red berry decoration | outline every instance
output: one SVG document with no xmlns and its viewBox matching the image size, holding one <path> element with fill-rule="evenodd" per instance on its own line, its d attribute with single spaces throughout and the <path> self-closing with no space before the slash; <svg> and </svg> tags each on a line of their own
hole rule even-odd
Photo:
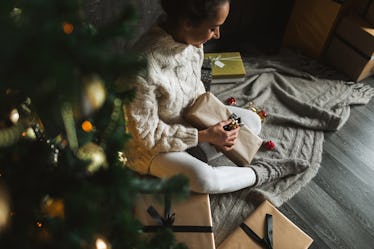
<svg viewBox="0 0 374 249">
<path fill-rule="evenodd" d="M 275 143 L 273 141 L 269 140 L 270 141 L 266 141 L 264 144 L 264 145 L 267 150 L 273 150 L 275 147 Z"/>
<path fill-rule="evenodd" d="M 261 120 L 264 120 L 268 115 L 265 111 L 261 110 L 262 111 L 259 111 L 256 113 L 260 116 Z"/>
<path fill-rule="evenodd" d="M 236 99 L 234 97 L 230 97 L 226 100 L 226 104 L 231 105 L 236 105 Z"/>
</svg>

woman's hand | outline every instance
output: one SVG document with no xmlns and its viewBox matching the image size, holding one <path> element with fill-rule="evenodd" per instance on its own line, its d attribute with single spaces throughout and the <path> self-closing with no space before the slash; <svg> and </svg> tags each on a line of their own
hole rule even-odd
<svg viewBox="0 0 374 249">
<path fill-rule="evenodd" d="M 225 121 L 222 121 L 213 126 L 210 127 L 204 130 L 199 131 L 198 137 L 198 141 L 201 142 L 207 142 L 214 145 L 217 149 L 223 151 L 227 151 L 232 150 L 239 133 L 239 128 L 234 129 L 229 131 L 224 130 L 223 126 L 230 124 L 232 122 L 229 120 Z"/>
</svg>

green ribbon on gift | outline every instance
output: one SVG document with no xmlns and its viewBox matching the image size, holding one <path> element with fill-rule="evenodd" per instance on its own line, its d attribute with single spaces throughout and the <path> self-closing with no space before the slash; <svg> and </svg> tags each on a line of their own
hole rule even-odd
<svg viewBox="0 0 374 249">
<path fill-rule="evenodd" d="M 155 208 L 151 205 L 147 210 L 148 214 L 158 223 L 158 225 L 148 226 L 143 226 L 143 232 L 156 232 L 163 229 L 169 229 L 173 231 L 174 232 L 181 232 L 212 233 L 213 231 L 212 226 L 177 226 L 173 225 L 173 224 L 175 220 L 175 213 L 171 213 L 171 201 L 170 197 L 167 195 L 165 196 L 164 207 L 164 217 L 161 216 Z"/>
<path fill-rule="evenodd" d="M 264 238 L 260 238 L 255 232 L 244 223 L 243 222 L 240 226 L 245 233 L 262 247 L 266 249 L 273 249 L 273 228 L 272 215 L 270 214 L 266 214 L 265 221 L 265 234 Z"/>
</svg>

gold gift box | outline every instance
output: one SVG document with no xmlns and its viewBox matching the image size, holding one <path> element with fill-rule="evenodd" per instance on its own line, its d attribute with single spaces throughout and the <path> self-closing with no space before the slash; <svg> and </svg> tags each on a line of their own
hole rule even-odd
<svg viewBox="0 0 374 249">
<path fill-rule="evenodd" d="M 212 60 L 212 83 L 227 83 L 243 81 L 245 78 L 245 74 L 246 74 L 243 62 L 241 57 L 240 52 L 222 52 L 220 53 L 205 53 L 204 58 Z"/>
<path fill-rule="evenodd" d="M 255 232 L 260 238 L 264 238 L 265 230 L 265 220 L 266 214 L 272 214 L 273 240 L 273 249 L 304 249 L 309 248 L 313 241 L 311 237 L 306 234 L 286 217 L 269 202 L 268 201 L 264 201 L 244 222 L 247 226 Z M 231 234 L 219 245 L 218 249 L 264 249 L 245 233 L 242 228 L 239 227 Z"/>
<path fill-rule="evenodd" d="M 212 222 L 209 197 L 209 194 L 193 194 L 185 200 L 177 201 L 172 200 L 171 205 L 171 213 L 175 213 L 175 219 L 173 225 L 177 230 L 182 229 L 187 226 L 189 227 L 189 232 L 174 231 L 175 240 L 180 243 L 184 243 L 190 249 L 215 249 L 214 235 L 212 229 Z M 157 199 L 153 196 L 148 194 L 144 194 L 137 200 L 135 208 L 135 217 L 145 226 L 155 226 L 159 225 L 146 210 L 152 205 L 162 217 L 164 214 L 164 203 Z M 190 232 L 197 227 L 197 229 L 202 228 L 206 232 Z"/>
</svg>

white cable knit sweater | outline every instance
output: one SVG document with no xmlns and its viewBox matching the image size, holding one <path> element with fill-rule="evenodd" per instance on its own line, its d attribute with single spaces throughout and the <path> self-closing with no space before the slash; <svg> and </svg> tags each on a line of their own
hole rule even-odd
<svg viewBox="0 0 374 249">
<path fill-rule="evenodd" d="M 126 145 L 125 150 L 125 154 L 128 160 L 127 165 L 134 170 L 142 174 L 149 174 L 149 166 L 153 157 L 159 153 L 175 151 L 183 151 L 188 148 L 196 146 L 198 142 L 198 130 L 185 123 L 182 117 L 182 114 L 186 106 L 190 104 L 197 96 L 205 92 L 204 86 L 200 79 L 201 69 L 203 58 L 203 48 L 197 48 L 193 46 L 176 42 L 173 38 L 158 26 L 156 24 L 150 31 L 143 35 L 136 45 L 136 49 L 140 51 L 145 57 L 147 61 L 147 69 L 138 75 L 136 85 L 137 90 L 135 99 L 131 103 L 126 110 L 128 121 L 128 129 L 133 138 Z"/>
</svg>

